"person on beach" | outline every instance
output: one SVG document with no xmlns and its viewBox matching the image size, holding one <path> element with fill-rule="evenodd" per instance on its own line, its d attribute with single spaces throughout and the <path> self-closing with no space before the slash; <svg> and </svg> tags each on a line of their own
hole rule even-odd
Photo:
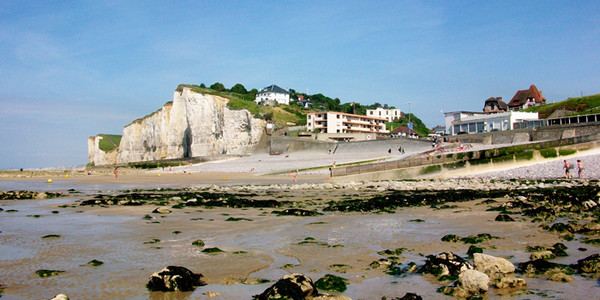
<svg viewBox="0 0 600 300">
<path fill-rule="evenodd" d="M 564 161 L 564 166 L 563 166 L 565 170 L 564 178 L 568 178 L 567 179 L 572 177 L 571 172 L 570 174 L 570 169 L 572 168 L 570 164 L 565 160 Z"/>
<path fill-rule="evenodd" d="M 115 180 L 117 180 L 118 176 L 118 170 L 116 167 L 114 170 Z"/>
<path fill-rule="evenodd" d="M 582 162 L 580 161 L 582 160 L 577 160 L 578 172 L 578 178 L 582 178 L 583 176 L 584 167 Z"/>
</svg>

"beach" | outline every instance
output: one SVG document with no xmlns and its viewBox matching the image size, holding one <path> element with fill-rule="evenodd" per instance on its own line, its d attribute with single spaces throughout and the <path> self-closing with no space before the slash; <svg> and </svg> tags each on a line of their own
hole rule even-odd
<svg viewBox="0 0 600 300">
<path fill-rule="evenodd" d="M 455 178 L 373 182 L 327 183 L 328 174 L 300 173 L 295 182 L 282 166 L 280 174 L 262 175 L 233 171 L 249 168 L 243 158 L 192 166 L 142 172 L 123 172 L 115 179 L 112 174 L 72 175 L 53 174 L 51 183 L 47 183 L 47 177 L 2 177 L 0 190 L 32 190 L 44 193 L 51 191 L 62 193 L 62 197 L 36 200 L 0 200 L 0 267 L 3 271 L 0 281 L 6 299 L 51 298 L 60 292 L 76 299 L 120 298 L 145 299 L 248 299 L 261 293 L 283 276 L 301 272 L 315 281 L 329 273 L 349 280 L 345 292 L 320 291 L 353 299 L 375 299 L 401 297 L 408 292 L 417 293 L 425 299 L 452 298 L 436 291 L 441 287 L 453 284 L 429 274 L 405 273 L 389 274 L 387 262 L 401 271 L 412 263 L 423 267 L 429 256 L 448 251 L 469 259 L 467 252 L 472 245 L 482 248 L 485 254 L 505 258 L 515 265 L 529 261 L 532 247 L 564 244 L 568 255 L 555 258 L 551 262 L 570 265 L 599 251 L 598 244 L 583 243 L 586 238 L 596 238 L 595 234 L 574 232 L 572 237 L 543 228 L 558 223 L 594 224 L 593 210 L 578 209 L 576 214 L 561 211 L 563 206 L 555 204 L 556 212 L 539 220 L 527 214 L 524 208 L 507 210 L 515 222 L 499 222 L 496 208 L 513 204 L 519 198 L 538 206 L 535 194 L 550 190 L 568 190 L 598 187 L 598 173 L 592 162 L 598 158 L 596 153 L 582 153 L 567 159 L 584 159 L 588 179 L 561 180 L 561 158 L 489 173 L 483 172 Z M 570 282 L 554 282 L 545 275 L 531 276 L 517 272 L 517 277 L 527 280 L 527 287 L 508 289 L 489 288 L 487 298 L 543 299 L 547 297 L 580 299 L 598 291 L 597 279 L 587 274 L 572 274 Z M 150 292 L 145 286 L 151 274 L 169 265 L 183 266 L 202 275 L 207 285 L 198 287 L 194 292 Z M 441 241 L 446 236 L 470 237 L 488 233 L 493 238 L 474 243 Z M 288 208 L 318 213 L 304 216 L 280 213 Z M 65 271 L 42 279 L 35 272 L 42 269 Z M 393 199 L 424 199 L 415 204 L 400 204 Z M 188 202 L 215 197 L 215 202 Z M 100 267 L 87 264 L 93 260 L 102 261 Z M 354 202 L 372 205 L 353 208 Z M 167 209 L 168 213 L 154 212 L 159 207 Z M 192 245 L 195 240 L 201 240 L 205 246 Z M 203 252 L 216 247 L 223 252 Z M 114 198 L 116 202 L 92 202 Z M 401 254 L 390 257 L 385 250 Z M 286 160 L 284 156 L 272 160 Z M 218 169 L 224 172 L 209 172 Z"/>
</svg>

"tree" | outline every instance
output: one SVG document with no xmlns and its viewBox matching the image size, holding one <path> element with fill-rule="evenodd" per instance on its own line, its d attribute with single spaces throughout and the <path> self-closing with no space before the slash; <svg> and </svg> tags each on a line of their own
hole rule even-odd
<svg viewBox="0 0 600 300">
<path fill-rule="evenodd" d="M 205 84 L 203 83 L 201 83 L 200 86 L 202 88 L 206 88 Z"/>
<path fill-rule="evenodd" d="M 231 92 L 241 94 L 247 94 L 248 92 L 247 90 L 242 84 L 238 83 L 231 88 Z"/>
<path fill-rule="evenodd" d="M 226 89 L 222 83 L 217 82 L 210 86 L 211 89 L 221 92 L 226 90 Z"/>
</svg>

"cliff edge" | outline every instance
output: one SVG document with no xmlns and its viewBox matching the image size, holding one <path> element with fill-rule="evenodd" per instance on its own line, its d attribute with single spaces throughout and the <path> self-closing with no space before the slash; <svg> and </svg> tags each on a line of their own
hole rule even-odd
<svg viewBox="0 0 600 300">
<path fill-rule="evenodd" d="M 116 151 L 104 152 L 99 150 L 97 141 L 88 140 L 88 150 L 90 158 L 90 162 L 96 165 L 121 164 L 133 162 L 148 161 L 167 159 L 183 159 L 187 158 L 228 154 L 248 154 L 259 142 L 265 131 L 265 121 L 254 117 L 248 110 L 232 110 L 227 107 L 228 99 L 224 97 L 194 92 L 191 88 L 184 87 L 179 91 L 174 92 L 173 101 L 167 103 L 157 111 L 124 127 L 122 139 Z"/>
</svg>

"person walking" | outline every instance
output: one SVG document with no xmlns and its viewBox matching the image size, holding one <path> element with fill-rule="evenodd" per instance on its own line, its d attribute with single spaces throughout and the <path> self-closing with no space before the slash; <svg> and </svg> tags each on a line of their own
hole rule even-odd
<svg viewBox="0 0 600 300">
<path fill-rule="evenodd" d="M 578 172 L 578 178 L 582 178 L 583 176 L 584 167 L 582 162 L 580 161 L 582 160 L 577 160 Z"/>
<path fill-rule="evenodd" d="M 118 169 L 116 168 L 115 167 L 114 172 L 115 180 L 117 180 L 118 176 Z"/>
<path fill-rule="evenodd" d="M 564 166 L 563 166 L 565 170 L 564 178 L 568 178 L 567 179 L 572 177 L 571 172 L 570 174 L 570 169 L 572 168 L 570 164 L 565 160 L 564 161 Z"/>
</svg>

